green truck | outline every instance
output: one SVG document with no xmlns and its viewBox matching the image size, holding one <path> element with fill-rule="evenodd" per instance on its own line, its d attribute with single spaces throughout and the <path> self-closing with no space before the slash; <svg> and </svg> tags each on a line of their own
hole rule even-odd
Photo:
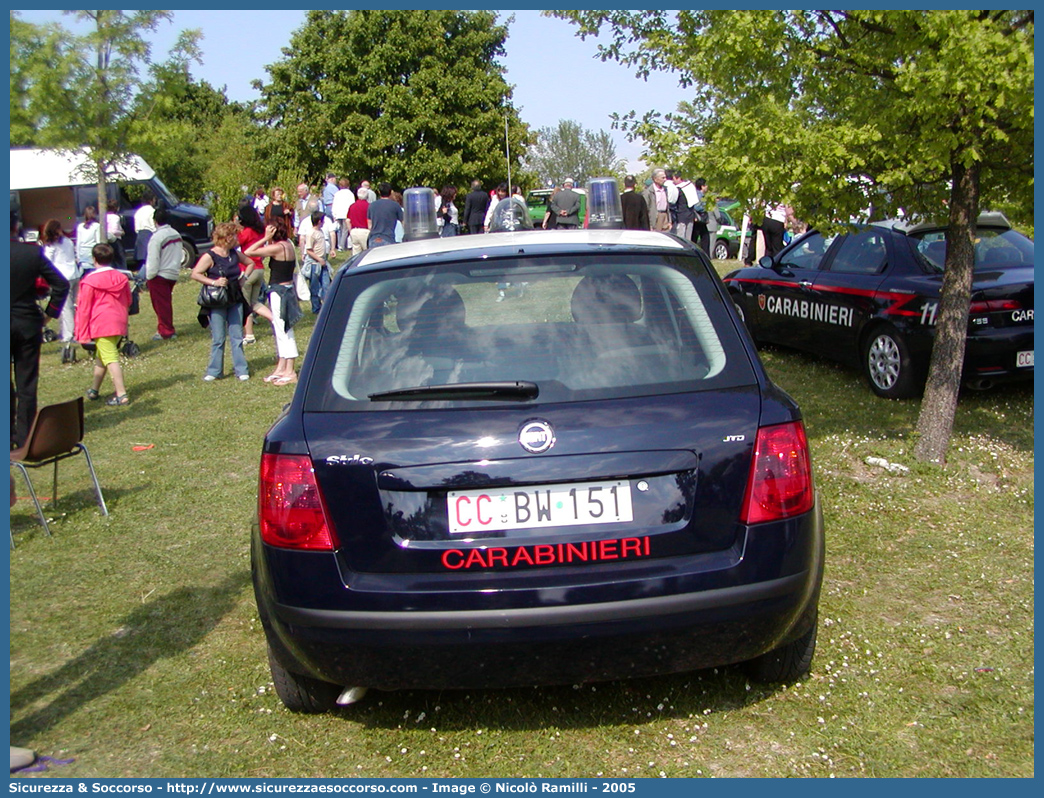
<svg viewBox="0 0 1044 798">
<path fill-rule="evenodd" d="M 719 219 L 719 227 L 715 233 L 711 248 L 712 257 L 717 260 L 722 260 L 738 258 L 741 246 L 741 237 L 742 211 L 738 202 L 728 199 L 723 199 L 718 201 L 715 211 Z M 751 233 L 748 227 L 746 235 L 749 241 Z M 734 213 L 739 219 L 739 225 L 733 215 Z"/>
<path fill-rule="evenodd" d="M 529 210 L 530 217 L 535 228 L 539 228 L 542 224 L 548 209 L 548 204 L 554 189 L 539 189 L 529 191 L 526 197 L 526 204 Z M 579 215 L 582 221 L 582 226 L 586 226 L 586 190 L 574 187 L 573 190 L 580 195 L 580 208 Z"/>
</svg>

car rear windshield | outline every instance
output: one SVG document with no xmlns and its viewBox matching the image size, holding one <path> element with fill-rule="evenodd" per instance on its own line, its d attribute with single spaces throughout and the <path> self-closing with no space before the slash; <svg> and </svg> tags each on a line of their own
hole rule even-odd
<svg viewBox="0 0 1044 798">
<path fill-rule="evenodd" d="M 1015 230 L 999 230 L 979 228 L 976 233 L 974 271 L 1023 266 L 1034 266 L 1034 242 Z M 946 235 L 945 231 L 934 231 L 916 237 L 916 251 L 926 259 L 934 271 L 943 271 L 947 247 Z"/>
<path fill-rule="evenodd" d="M 344 274 L 336 284 L 307 389 L 306 410 L 375 409 L 409 406 L 442 407 L 506 401 L 571 401 L 680 392 L 751 383 L 754 375 L 713 279 L 695 256 L 631 255 L 514 258 L 506 261 L 478 260 L 420 268 L 409 268 Z M 453 386 L 445 391 L 431 390 L 436 386 Z"/>
</svg>

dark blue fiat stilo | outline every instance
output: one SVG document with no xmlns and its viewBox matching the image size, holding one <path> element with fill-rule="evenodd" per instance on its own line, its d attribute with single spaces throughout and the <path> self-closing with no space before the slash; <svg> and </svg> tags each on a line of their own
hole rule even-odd
<svg viewBox="0 0 1044 798">
<path fill-rule="evenodd" d="M 356 700 L 364 688 L 460 688 L 579 683 L 742 663 L 761 681 L 794 680 L 809 670 L 814 649 L 824 550 L 823 527 L 801 414 L 791 398 L 770 382 L 728 296 L 706 258 L 688 243 L 662 233 L 590 229 L 508 232 L 401 243 L 368 250 L 336 275 L 314 330 L 295 395 L 264 439 L 252 549 L 253 580 L 275 688 L 287 708 L 316 713 Z"/>
</svg>

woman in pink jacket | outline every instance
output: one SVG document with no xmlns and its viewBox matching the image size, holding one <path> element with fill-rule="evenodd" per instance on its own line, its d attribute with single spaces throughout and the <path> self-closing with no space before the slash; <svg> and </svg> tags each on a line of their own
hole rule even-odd
<svg viewBox="0 0 1044 798">
<path fill-rule="evenodd" d="M 92 340 L 96 346 L 97 358 L 94 366 L 92 386 L 87 391 L 87 399 L 98 400 L 106 371 L 111 376 L 115 393 L 106 403 L 111 406 L 128 405 L 129 399 L 124 384 L 118 349 L 120 339 L 128 334 L 128 323 L 131 292 L 128 276 L 112 267 L 115 255 L 113 248 L 108 244 L 99 244 L 93 247 L 92 253 L 95 269 L 81 280 L 75 315 L 75 339 L 82 344 Z"/>
</svg>

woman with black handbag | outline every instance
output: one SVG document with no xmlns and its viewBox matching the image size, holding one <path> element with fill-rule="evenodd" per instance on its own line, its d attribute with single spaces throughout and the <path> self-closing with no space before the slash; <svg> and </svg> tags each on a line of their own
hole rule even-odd
<svg viewBox="0 0 1044 798">
<path fill-rule="evenodd" d="M 210 360 L 203 381 L 211 382 L 223 376 L 224 351 L 226 339 L 231 339 L 233 368 L 238 379 L 245 382 L 250 376 L 243 346 L 244 303 L 240 280 L 242 272 L 240 265 L 253 267 L 253 263 L 238 248 L 238 226 L 230 221 L 216 226 L 212 235 L 213 247 L 199 258 L 191 274 L 192 279 L 203 284 L 197 302 L 202 308 L 201 315 L 208 315 L 212 341 Z"/>
</svg>

